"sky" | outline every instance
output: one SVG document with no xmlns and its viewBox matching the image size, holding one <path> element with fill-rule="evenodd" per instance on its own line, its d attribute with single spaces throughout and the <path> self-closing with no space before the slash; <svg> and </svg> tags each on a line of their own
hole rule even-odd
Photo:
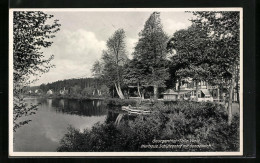
<svg viewBox="0 0 260 163">
<path fill-rule="evenodd" d="M 53 20 L 58 19 L 61 25 L 60 30 L 56 33 L 56 37 L 52 39 L 53 43 L 51 47 L 42 50 L 45 57 L 46 58 L 53 54 L 55 58 L 50 62 L 56 66 L 49 71 L 38 78 L 40 79 L 31 85 L 35 85 L 46 84 L 60 80 L 84 77 L 92 77 L 91 69 L 94 62 L 100 59 L 102 54 L 102 51 L 106 49 L 106 41 L 117 29 L 122 28 L 125 30 L 126 34 L 125 43 L 126 41 L 126 50 L 130 58 L 138 39 L 138 34 L 143 28 L 146 21 L 152 13 L 152 11 L 122 11 L 118 12 L 112 11 L 107 12 L 97 11 L 85 12 L 87 11 L 67 11 L 51 12 L 49 11 L 45 13 L 54 15 Z M 166 11 L 161 13 L 161 21 L 164 31 L 170 36 L 172 36 L 174 32 L 180 29 L 184 29 L 191 25 L 190 20 L 193 14 L 180 11 L 176 12 Z"/>
</svg>

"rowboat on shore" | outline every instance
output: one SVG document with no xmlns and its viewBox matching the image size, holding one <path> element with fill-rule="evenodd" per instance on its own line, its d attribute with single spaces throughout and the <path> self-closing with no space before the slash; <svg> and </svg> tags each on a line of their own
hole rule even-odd
<svg viewBox="0 0 260 163">
<path fill-rule="evenodd" d="M 145 110 L 140 107 L 125 106 L 122 106 L 122 110 L 126 111 L 131 114 L 149 114 L 152 112 L 149 110 Z"/>
</svg>

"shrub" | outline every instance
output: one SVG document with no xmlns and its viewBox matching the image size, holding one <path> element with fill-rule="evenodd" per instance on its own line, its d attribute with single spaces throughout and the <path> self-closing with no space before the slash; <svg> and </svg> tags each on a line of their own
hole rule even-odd
<svg viewBox="0 0 260 163">
<path fill-rule="evenodd" d="M 198 140 L 200 141 L 192 144 L 197 145 L 202 144 L 207 145 L 211 144 L 211 147 L 205 149 L 201 148 L 191 149 L 183 149 L 185 152 L 186 150 L 193 151 L 237 151 L 239 146 L 239 116 L 236 114 L 230 127 L 227 123 L 228 118 L 223 106 L 218 104 L 212 103 L 204 103 L 188 102 L 184 102 L 179 102 L 172 104 L 159 108 L 158 113 L 162 114 L 168 119 L 165 125 L 165 128 L 161 136 L 162 139 L 175 139 Z"/>
<path fill-rule="evenodd" d="M 106 105 L 113 106 L 126 106 L 130 105 L 132 106 L 136 106 L 137 102 L 136 100 L 132 99 L 117 99 L 111 98 L 113 99 L 107 99 L 104 101 L 108 104 Z"/>
<path fill-rule="evenodd" d="M 126 120 L 124 119 L 117 125 L 112 122 L 94 125 L 91 131 L 86 130 L 82 133 L 74 129 L 70 129 L 61 141 L 61 145 L 57 151 L 150 151 L 148 150 L 155 151 L 237 151 L 239 148 L 239 115 L 234 115 L 233 121 L 230 127 L 227 123 L 227 115 L 222 105 L 211 103 L 200 103 L 183 101 L 185 102 L 180 102 L 170 103 L 166 105 L 161 102 L 156 102 L 152 107 L 153 113 L 149 115 L 140 115 L 132 120 Z M 166 145 L 163 143 L 154 143 L 153 140 L 176 140 L 176 143 L 170 143 L 170 145 L 192 145 L 196 147 L 192 148 L 185 148 L 184 146 L 180 148 L 140 148 L 144 145 Z M 200 148 L 195 145 L 212 145 Z M 178 140 L 198 140 L 193 142 Z"/>
<path fill-rule="evenodd" d="M 86 97 L 92 97 L 93 95 L 93 91 L 96 90 L 92 87 L 88 87 L 84 88 L 81 92 L 82 95 Z"/>
</svg>

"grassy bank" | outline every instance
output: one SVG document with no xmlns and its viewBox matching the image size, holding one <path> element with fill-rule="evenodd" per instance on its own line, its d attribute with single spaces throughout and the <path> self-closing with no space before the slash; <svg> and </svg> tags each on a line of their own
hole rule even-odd
<svg viewBox="0 0 260 163">
<path fill-rule="evenodd" d="M 58 151 L 239 151 L 239 118 L 238 114 L 235 114 L 231 125 L 227 125 L 227 115 L 222 105 L 211 103 L 201 103 L 184 101 L 182 102 L 170 103 L 166 105 L 160 102 L 154 103 L 152 107 L 153 113 L 149 115 L 139 116 L 132 120 L 123 120 L 117 125 L 112 122 L 109 123 L 97 124 L 90 130 L 86 130 L 83 132 L 70 127 L 68 132 L 61 141 Z"/>
</svg>

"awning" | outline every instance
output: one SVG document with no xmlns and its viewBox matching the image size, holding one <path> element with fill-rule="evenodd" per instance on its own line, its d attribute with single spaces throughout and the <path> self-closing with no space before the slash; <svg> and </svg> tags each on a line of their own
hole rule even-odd
<svg viewBox="0 0 260 163">
<path fill-rule="evenodd" d="M 209 89 L 201 89 L 201 90 L 205 95 L 206 96 L 211 96 L 211 95 L 208 90 Z"/>
</svg>

